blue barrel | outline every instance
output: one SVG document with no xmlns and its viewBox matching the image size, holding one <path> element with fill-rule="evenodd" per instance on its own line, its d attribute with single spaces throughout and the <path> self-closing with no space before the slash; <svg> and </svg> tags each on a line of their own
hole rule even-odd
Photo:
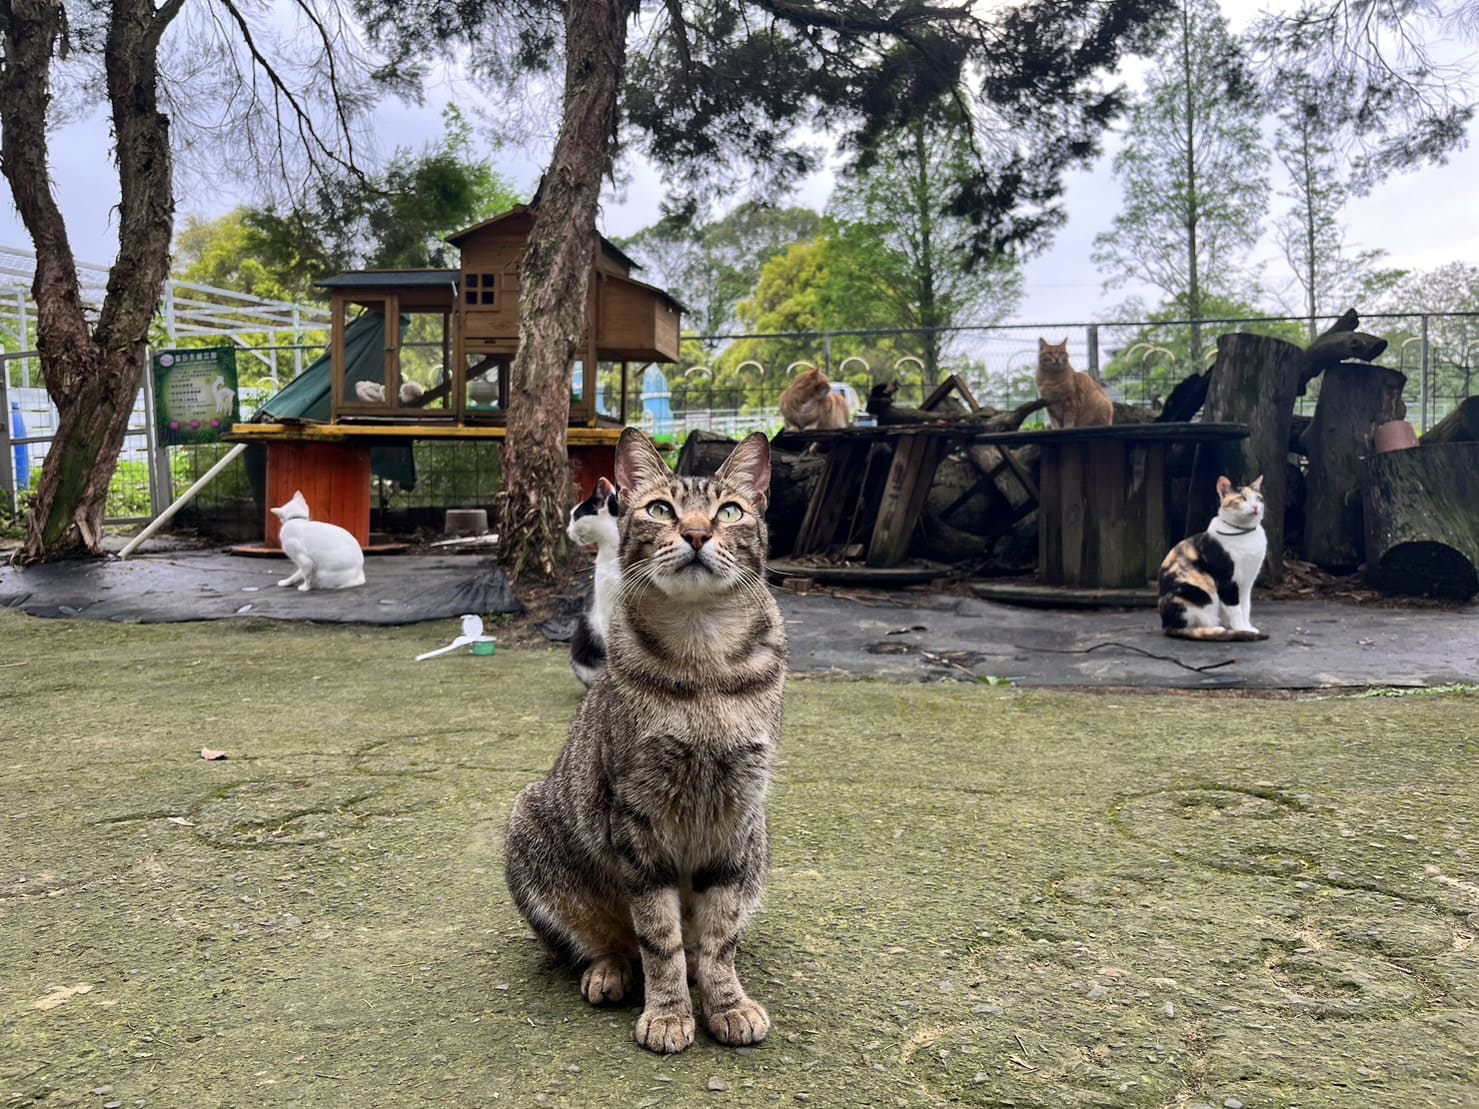
<svg viewBox="0 0 1479 1109">
<path fill-rule="evenodd" d="M 29 488 L 30 476 L 29 444 L 17 441 L 14 446 L 14 468 L 16 488 L 18 492 Z M 25 423 L 20 408 L 20 401 L 12 400 L 10 405 L 11 435 L 13 440 L 20 440 L 26 438 L 27 434 Z"/>
</svg>

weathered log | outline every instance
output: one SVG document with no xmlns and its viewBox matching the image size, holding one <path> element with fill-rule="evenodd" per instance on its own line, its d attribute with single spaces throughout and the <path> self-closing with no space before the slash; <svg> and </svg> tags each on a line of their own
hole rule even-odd
<svg viewBox="0 0 1479 1109">
<path fill-rule="evenodd" d="M 1249 431 L 1248 439 L 1200 445 L 1189 491 L 1186 532 L 1199 532 L 1216 511 L 1215 489 L 1218 477 L 1224 474 L 1240 485 L 1264 476 L 1262 490 L 1269 508 L 1264 525 L 1268 540 L 1268 551 L 1259 581 L 1268 586 L 1282 580 L 1284 565 L 1284 512 L 1288 498 L 1287 455 L 1294 402 L 1306 363 L 1305 351 L 1284 340 L 1246 333 L 1220 335 L 1203 411 L 1205 421 L 1247 424 Z"/>
<path fill-rule="evenodd" d="M 1209 386 L 1210 373 L 1195 373 L 1177 384 L 1166 399 L 1161 412 L 1157 418 L 1157 422 L 1188 422 L 1203 407 Z"/>
<path fill-rule="evenodd" d="M 1407 377 L 1399 371 L 1365 363 L 1340 363 L 1325 370 L 1313 421 L 1304 436 L 1304 451 L 1309 459 L 1303 550 L 1306 559 L 1334 572 L 1349 572 L 1358 568 L 1366 555 L 1360 487 L 1362 458 L 1373 453 L 1373 435 L 1377 424 L 1405 418 L 1406 411 L 1402 396 Z"/>
<path fill-rule="evenodd" d="M 1029 415 L 1047 407 L 1048 401 L 1039 398 L 1024 403 L 1011 410 L 999 411 L 983 407 L 972 415 L 972 419 L 980 422 L 982 430 L 1002 431 L 1017 430 Z"/>
<path fill-rule="evenodd" d="M 1364 467 L 1363 493 L 1366 523 L 1367 578 L 1378 589 L 1408 595 L 1426 595 L 1465 600 L 1479 592 L 1479 465 L 1479 442 L 1427 445 L 1370 456 Z"/>
<path fill-rule="evenodd" d="M 737 440 L 721 434 L 701 429 L 695 429 L 689 433 L 680 450 L 676 464 L 676 473 L 682 476 L 711 476 L 727 458 L 737 444 Z"/>
<path fill-rule="evenodd" d="M 1421 436 L 1421 443 L 1425 445 L 1466 442 L 1479 442 L 1479 396 L 1473 396 L 1465 399 L 1447 416 Z"/>
<path fill-rule="evenodd" d="M 1347 310 L 1334 324 L 1311 343 L 1305 352 L 1306 364 L 1302 372 L 1297 395 L 1303 395 L 1310 380 L 1331 366 L 1348 361 L 1370 362 L 1379 357 L 1388 345 L 1386 339 L 1356 331 L 1360 321 L 1354 308 Z"/>
</svg>

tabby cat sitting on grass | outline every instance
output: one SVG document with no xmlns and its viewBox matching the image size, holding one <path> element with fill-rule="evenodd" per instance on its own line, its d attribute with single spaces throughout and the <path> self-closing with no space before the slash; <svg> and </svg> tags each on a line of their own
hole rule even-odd
<svg viewBox="0 0 1479 1109">
<path fill-rule="evenodd" d="M 1205 530 L 1177 543 L 1163 561 L 1159 581 L 1159 608 L 1164 634 L 1181 638 L 1207 640 L 1260 640 L 1268 637 L 1251 624 L 1251 589 L 1264 561 L 1268 540 L 1262 525 L 1265 509 L 1261 488 L 1262 477 L 1237 490 L 1226 476 L 1218 478 L 1219 510 Z"/>
<path fill-rule="evenodd" d="M 770 479 L 769 443 L 761 432 L 744 439 L 712 478 L 676 478 L 644 433 L 628 427 L 617 447 L 622 579 L 609 627 L 607 664 L 580 704 L 567 742 L 548 777 L 526 787 L 514 801 L 505 848 L 506 875 L 515 903 L 541 939 L 583 969 L 580 991 L 590 1004 L 621 1003 L 632 990 L 638 960 L 645 979 L 645 1007 L 635 1026 L 636 1042 L 658 1053 L 680 1052 L 693 1042 L 695 1027 L 688 977 L 697 982 L 704 1025 L 718 1041 L 735 1046 L 761 1042 L 770 1030 L 770 1017 L 745 992 L 735 971 L 735 954 L 745 922 L 758 905 L 768 868 L 767 793 L 780 735 L 787 645 L 779 610 L 764 583 L 765 509 Z"/>
<path fill-rule="evenodd" d="M 1046 402 L 1050 428 L 1067 428 L 1110 425 L 1113 421 L 1114 406 L 1103 386 L 1091 376 L 1072 369 L 1067 350 L 1067 341 L 1052 345 L 1040 338 L 1039 360 L 1035 380 L 1039 397 Z"/>
</svg>

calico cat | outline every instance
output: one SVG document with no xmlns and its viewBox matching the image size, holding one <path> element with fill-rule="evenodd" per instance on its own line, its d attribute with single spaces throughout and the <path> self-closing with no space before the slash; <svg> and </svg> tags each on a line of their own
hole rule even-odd
<svg viewBox="0 0 1479 1109">
<path fill-rule="evenodd" d="M 571 665 L 576 675 L 587 688 L 605 665 L 607 637 L 616 593 L 621 577 L 618 553 L 620 503 L 616 488 L 604 477 L 598 479 L 590 497 L 574 506 L 566 532 L 572 541 L 583 546 L 595 545 L 597 549 L 590 608 L 578 617 L 571 643 Z"/>
<path fill-rule="evenodd" d="M 779 408 L 787 430 L 838 429 L 847 427 L 852 417 L 845 396 L 831 392 L 831 380 L 821 370 L 813 368 L 802 372 L 781 395 Z"/>
<path fill-rule="evenodd" d="M 739 444 L 713 477 L 675 477 L 644 433 L 627 427 L 618 443 L 616 476 L 622 499 L 619 555 L 623 576 L 610 623 L 608 663 L 579 706 L 568 740 L 548 777 L 526 787 L 514 801 L 505 846 L 506 877 L 513 899 L 538 936 L 583 969 L 580 990 L 590 1004 L 621 1003 L 634 987 L 634 965 L 640 960 L 645 986 L 644 1008 L 633 1029 L 638 1044 L 660 1054 L 681 1051 L 693 1042 L 695 1023 L 688 976 L 698 987 L 703 1021 L 712 1037 L 730 1046 L 759 1043 L 772 1023 L 763 1007 L 748 997 L 735 971 L 736 951 L 745 923 L 758 904 L 768 869 L 767 795 L 781 729 L 787 646 L 782 619 L 763 578 L 767 534 L 764 515 L 770 480 L 769 443 L 758 431 Z"/>
<path fill-rule="evenodd" d="M 1169 552 L 1162 564 L 1159 582 L 1159 608 L 1164 634 L 1182 638 L 1208 640 L 1260 640 L 1268 637 L 1251 624 L 1251 590 L 1266 555 L 1267 537 L 1262 526 L 1265 508 L 1261 490 L 1262 477 L 1237 490 L 1226 476 L 1218 478 L 1219 510 L 1205 531 L 1181 541 Z"/>
<path fill-rule="evenodd" d="M 1051 344 L 1040 338 L 1039 357 L 1035 380 L 1039 397 L 1048 402 L 1047 410 L 1050 428 L 1066 428 L 1111 425 L 1114 413 L 1113 403 L 1101 385 L 1090 375 L 1074 370 L 1069 361 L 1066 342 Z"/>
<path fill-rule="evenodd" d="M 364 584 L 364 554 L 357 540 L 345 529 L 333 524 L 311 520 L 309 508 L 300 490 L 285 505 L 270 509 L 281 521 L 280 539 L 283 550 L 296 567 L 294 574 L 277 582 L 278 587 L 297 584 L 299 590 L 348 588 Z"/>
</svg>

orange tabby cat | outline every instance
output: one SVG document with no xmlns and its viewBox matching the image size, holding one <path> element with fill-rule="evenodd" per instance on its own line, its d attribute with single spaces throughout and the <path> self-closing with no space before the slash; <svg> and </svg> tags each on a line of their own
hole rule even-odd
<svg viewBox="0 0 1479 1109">
<path fill-rule="evenodd" d="M 1039 396 L 1046 401 L 1050 428 L 1066 428 L 1111 425 L 1113 418 L 1113 403 L 1101 385 L 1090 375 L 1075 370 L 1070 366 L 1066 343 L 1051 344 L 1040 338 L 1040 347 L 1036 383 Z"/>
<path fill-rule="evenodd" d="M 843 395 L 831 393 L 831 380 L 820 370 L 814 368 L 802 372 L 783 393 L 778 404 L 787 430 L 838 429 L 847 427 L 851 417 L 847 401 Z"/>
</svg>

